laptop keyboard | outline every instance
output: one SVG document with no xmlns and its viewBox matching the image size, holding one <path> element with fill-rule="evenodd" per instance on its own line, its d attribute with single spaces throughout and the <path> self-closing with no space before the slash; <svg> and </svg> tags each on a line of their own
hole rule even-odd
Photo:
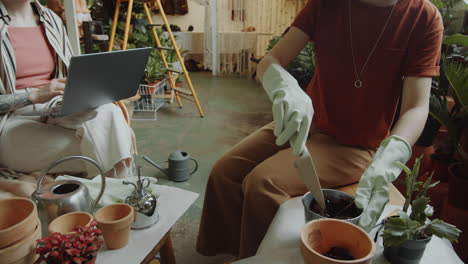
<svg viewBox="0 0 468 264">
<path fill-rule="evenodd" d="M 57 106 L 52 107 L 48 110 L 48 114 L 46 115 L 53 117 L 60 117 L 64 116 L 62 109 L 62 105 Z"/>
</svg>

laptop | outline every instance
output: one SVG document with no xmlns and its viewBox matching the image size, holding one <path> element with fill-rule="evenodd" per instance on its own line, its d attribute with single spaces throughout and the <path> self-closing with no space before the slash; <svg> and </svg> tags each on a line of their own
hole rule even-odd
<svg viewBox="0 0 468 264">
<path fill-rule="evenodd" d="M 126 50 L 87 54 L 72 57 L 70 63 L 62 104 L 59 108 L 53 110 L 50 114 L 53 116 L 64 116 L 84 111 L 98 107 L 105 104 L 131 97 L 135 95 L 141 82 L 147 62 L 149 56 L 151 52 L 151 47 Z"/>
</svg>

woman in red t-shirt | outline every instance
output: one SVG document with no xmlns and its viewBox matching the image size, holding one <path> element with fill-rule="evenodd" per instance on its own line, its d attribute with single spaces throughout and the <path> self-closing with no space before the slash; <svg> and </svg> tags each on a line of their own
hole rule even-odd
<svg viewBox="0 0 468 264">
<path fill-rule="evenodd" d="M 411 155 L 411 147 L 420 135 L 428 115 L 431 77 L 439 74 L 440 50 L 443 30 L 442 21 L 437 9 L 427 0 L 309 0 L 284 37 L 263 59 L 257 69 L 257 74 L 272 103 L 274 122 L 249 136 L 222 157 L 214 166 L 208 182 L 197 247 L 199 252 L 206 255 L 225 253 L 236 255 L 241 258 L 254 255 L 280 204 L 291 197 L 304 194 L 307 190 L 293 165 L 296 158 L 308 151 L 314 159 L 322 187 L 329 188 L 359 182 L 356 198 L 356 206 L 365 209 L 359 225 L 368 231 L 374 226 L 389 198 L 390 184 L 402 171 L 394 165 L 395 161 L 406 162 Z M 293 60 L 308 41 L 313 41 L 315 46 L 316 72 L 305 93 L 301 89 L 296 81 L 283 67 Z M 398 120 L 392 128 L 396 110 L 399 100 L 401 108 Z"/>
</svg>

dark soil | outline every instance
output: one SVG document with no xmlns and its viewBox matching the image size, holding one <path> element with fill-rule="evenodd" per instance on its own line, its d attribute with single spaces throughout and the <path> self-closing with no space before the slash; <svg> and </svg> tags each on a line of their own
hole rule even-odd
<svg viewBox="0 0 468 264">
<path fill-rule="evenodd" d="M 339 260 L 355 260 L 355 258 L 351 255 L 350 254 L 347 249 L 338 247 L 333 247 L 324 255 L 327 256 L 327 257 Z"/>
<path fill-rule="evenodd" d="M 316 200 L 313 200 L 311 204 L 309 209 L 315 213 L 327 218 L 344 219 L 351 219 L 356 217 L 361 214 L 362 210 L 356 207 L 354 200 L 347 197 L 341 197 L 325 196 L 326 205 L 326 209 L 323 211 L 318 204 Z"/>
</svg>

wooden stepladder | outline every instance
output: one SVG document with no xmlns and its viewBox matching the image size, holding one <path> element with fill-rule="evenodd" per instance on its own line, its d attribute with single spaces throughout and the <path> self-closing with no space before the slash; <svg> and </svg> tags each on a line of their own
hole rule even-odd
<svg viewBox="0 0 468 264">
<path fill-rule="evenodd" d="M 197 108 L 201 117 L 205 117 L 188 72 L 184 64 L 184 62 L 169 24 L 161 3 L 160 0 L 139 0 L 143 2 L 143 6 L 148 23 L 151 27 L 153 36 L 156 43 L 156 47 L 160 52 L 164 67 L 166 68 L 166 75 L 170 85 L 171 91 L 171 99 L 175 96 L 178 103 L 179 107 L 183 107 L 180 97 L 182 97 L 191 101 L 195 102 Z M 109 43 L 109 51 L 112 51 L 116 33 L 121 3 L 128 2 L 126 18 L 124 30 L 124 37 L 122 47 L 123 50 L 127 49 L 130 26 L 131 16 L 134 0 L 116 0 L 114 15 Z M 166 47 L 162 46 L 157 32 L 153 21 L 150 10 L 150 4 L 157 4 L 167 32 L 172 44 L 172 47 Z M 166 50 L 174 50 L 180 63 L 182 70 L 170 68 L 164 52 Z M 190 89 L 177 88 L 175 84 L 175 78 L 177 74 L 183 74 Z"/>
</svg>

